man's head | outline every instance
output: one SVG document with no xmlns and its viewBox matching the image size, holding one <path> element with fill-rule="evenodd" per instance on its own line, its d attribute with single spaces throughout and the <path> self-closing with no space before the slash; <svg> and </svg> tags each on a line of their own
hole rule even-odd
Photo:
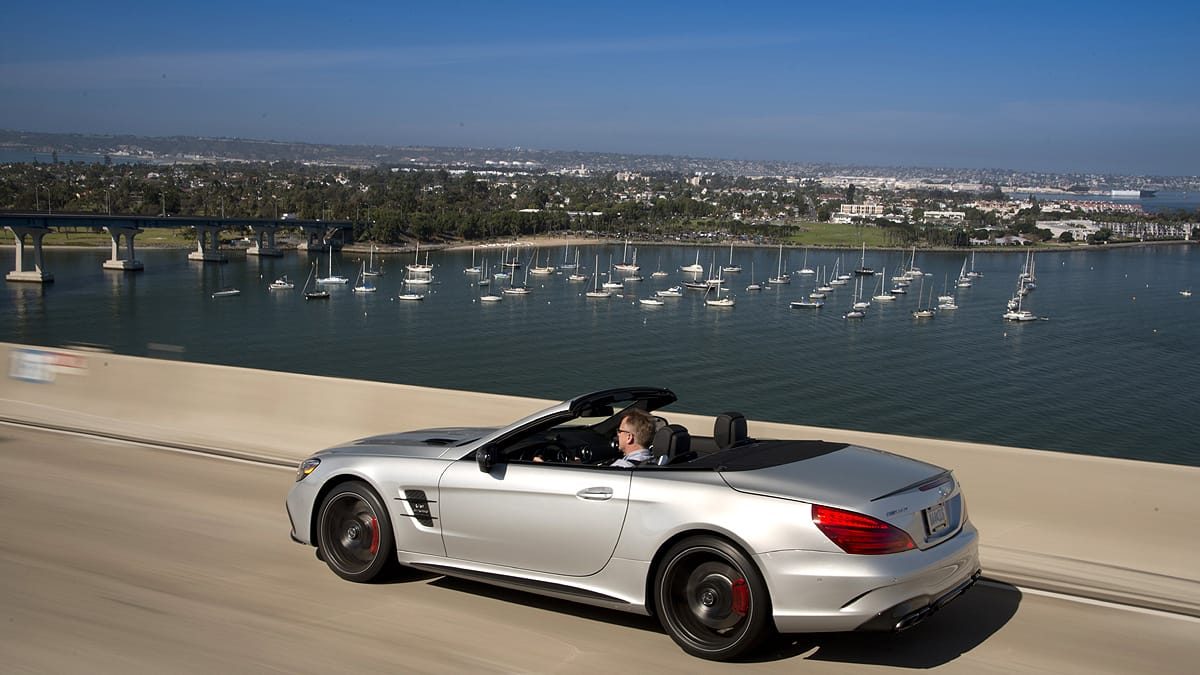
<svg viewBox="0 0 1200 675">
<path fill-rule="evenodd" d="M 636 450 L 649 448 L 655 429 L 655 422 L 654 418 L 641 409 L 633 409 L 626 412 L 621 418 L 617 433 L 618 447 L 624 455 Z"/>
</svg>

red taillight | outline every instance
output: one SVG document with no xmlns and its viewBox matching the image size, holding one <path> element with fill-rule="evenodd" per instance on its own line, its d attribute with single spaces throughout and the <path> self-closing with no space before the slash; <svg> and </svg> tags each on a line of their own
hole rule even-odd
<svg viewBox="0 0 1200 675">
<path fill-rule="evenodd" d="M 813 522 L 822 532 L 847 553 L 869 555 L 895 553 L 915 548 L 915 544 L 909 535 L 902 530 L 872 517 L 852 512 L 825 506 L 813 505 L 812 510 Z"/>
</svg>

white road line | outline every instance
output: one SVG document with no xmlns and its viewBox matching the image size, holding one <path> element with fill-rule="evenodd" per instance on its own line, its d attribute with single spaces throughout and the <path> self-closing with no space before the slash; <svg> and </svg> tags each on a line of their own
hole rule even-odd
<svg viewBox="0 0 1200 675">
<path fill-rule="evenodd" d="M 980 580 L 978 584 L 1000 589 L 1016 588 L 1024 594 L 1039 596 L 1083 604 L 1119 610 L 1163 618 L 1174 619 L 1192 623 L 1200 623 L 1200 618 L 1182 614 L 1095 599 L 1014 585 L 1005 583 L 987 580 Z"/>
</svg>

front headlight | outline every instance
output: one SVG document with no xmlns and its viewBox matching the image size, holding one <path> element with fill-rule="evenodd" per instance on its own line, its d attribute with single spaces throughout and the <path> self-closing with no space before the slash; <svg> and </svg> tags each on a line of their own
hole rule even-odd
<svg viewBox="0 0 1200 675">
<path fill-rule="evenodd" d="M 302 461 L 299 465 L 297 470 L 296 479 L 297 482 L 302 480 L 314 471 L 320 465 L 320 459 L 316 458 L 309 458 Z"/>
</svg>

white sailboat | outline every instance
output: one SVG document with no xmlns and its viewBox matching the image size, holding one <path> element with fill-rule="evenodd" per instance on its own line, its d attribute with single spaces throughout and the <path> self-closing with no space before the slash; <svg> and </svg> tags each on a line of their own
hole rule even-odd
<svg viewBox="0 0 1200 675">
<path fill-rule="evenodd" d="M 628 259 L 628 246 L 629 242 L 627 238 L 625 242 L 625 248 L 622 262 L 613 266 L 613 269 L 624 272 L 636 272 L 640 270 L 640 266 L 636 263 L 637 254 L 637 250 L 635 247 L 632 260 Z"/>
<path fill-rule="evenodd" d="M 373 293 L 377 291 L 377 289 L 370 281 L 366 280 L 366 262 L 364 261 L 361 268 L 359 277 L 356 282 L 352 292 L 359 293 Z"/>
<path fill-rule="evenodd" d="M 730 244 L 730 257 L 729 264 L 723 267 L 723 272 L 728 273 L 740 273 L 743 268 L 739 265 L 735 265 L 733 261 L 734 245 L 732 241 Z"/>
<path fill-rule="evenodd" d="M 979 278 L 983 276 L 983 273 L 975 270 L 975 253 L 973 250 L 970 257 L 970 268 L 967 273 L 967 277 L 972 278 Z"/>
<path fill-rule="evenodd" d="M 483 303 L 490 303 L 499 302 L 504 298 L 500 295 L 489 292 L 487 293 L 481 293 L 478 300 Z M 484 270 L 483 277 L 478 283 L 479 286 L 490 286 L 490 280 L 487 275 L 487 263 L 485 258 L 484 263 Z"/>
<path fill-rule="evenodd" d="M 315 283 L 323 285 L 348 284 L 350 280 L 346 277 L 338 275 L 334 275 L 332 271 L 332 256 L 333 248 L 331 244 L 329 247 L 329 259 L 328 276 L 323 278 L 318 278 Z"/>
<path fill-rule="evenodd" d="M 790 284 L 790 277 L 783 274 L 782 265 L 782 244 L 780 244 L 778 258 L 777 275 L 769 279 L 769 283 L 776 284 Z"/>
<path fill-rule="evenodd" d="M 884 280 L 884 276 L 880 274 L 875 294 L 871 297 L 872 301 L 887 302 L 896 300 L 896 296 L 885 289 L 883 282 Z"/>
<path fill-rule="evenodd" d="M 812 269 L 807 267 L 807 258 L 808 248 L 806 247 L 801 269 L 796 273 L 803 275 L 808 275 L 815 274 L 815 271 Z"/>
<path fill-rule="evenodd" d="M 686 266 L 682 266 L 679 268 L 681 272 L 698 274 L 703 272 L 704 270 L 703 266 L 698 263 L 698 259 L 700 252 L 697 248 L 695 263 Z"/>
<path fill-rule="evenodd" d="M 527 295 L 531 293 L 531 290 L 528 285 L 528 278 L 530 271 L 527 265 L 524 282 L 519 286 L 512 285 L 511 281 L 509 286 L 502 289 L 502 294 L 507 295 Z"/>
<path fill-rule="evenodd" d="M 379 268 L 376 268 L 374 264 L 374 253 L 376 249 L 375 244 L 372 244 L 369 254 L 369 262 L 366 268 L 363 272 L 364 276 L 381 276 L 385 273 L 382 268 L 382 261 Z"/>
<path fill-rule="evenodd" d="M 428 252 L 426 252 L 426 256 L 424 264 L 419 262 L 419 242 L 418 240 L 414 254 L 414 262 L 406 266 L 407 270 L 414 273 L 430 273 L 433 268 L 428 262 Z"/>
<path fill-rule="evenodd" d="M 855 300 L 851 308 L 843 314 L 843 319 L 852 319 L 865 318 L 869 302 L 862 301 L 861 297 L 862 287 L 862 281 L 865 275 L 860 275 L 855 280 Z"/>
<path fill-rule="evenodd" d="M 560 265 L 560 269 L 564 270 L 574 270 L 579 268 L 579 251 L 577 247 L 573 263 L 569 260 L 569 242 L 564 244 L 564 262 Z"/>
<path fill-rule="evenodd" d="M 931 291 L 929 297 L 929 303 L 925 305 L 920 304 L 924 298 L 923 288 L 924 282 L 924 277 L 922 277 L 918 293 L 918 308 L 912 311 L 913 318 L 934 318 L 936 315 L 936 310 L 933 305 L 932 299 L 933 295 L 933 289 L 931 286 Z"/>
<path fill-rule="evenodd" d="M 655 293 L 656 297 L 665 298 L 670 297 L 672 298 L 683 297 L 683 288 L 680 286 L 674 286 L 669 288 L 660 290 Z"/>
<path fill-rule="evenodd" d="M 747 285 L 746 290 L 749 291 L 761 291 L 763 288 L 762 284 L 754 280 L 755 275 L 754 272 L 754 263 L 752 260 L 751 283 Z"/>
<path fill-rule="evenodd" d="M 223 281 L 223 269 L 218 267 L 219 273 L 219 277 L 221 284 L 217 291 L 216 291 L 211 294 L 211 298 L 230 297 L 240 295 L 240 290 L 234 287 L 225 285 Z"/>
<path fill-rule="evenodd" d="M 715 290 L 715 298 L 710 298 L 706 297 L 705 302 L 706 306 L 728 308 L 735 306 L 735 299 L 728 295 L 722 298 L 721 293 L 723 289 L 723 281 L 719 273 L 716 286 L 710 285 L 710 290 Z"/>
<path fill-rule="evenodd" d="M 476 247 L 472 245 L 472 256 L 471 265 L 463 270 L 465 274 L 482 274 L 482 270 L 480 266 L 476 265 L 475 261 Z"/>
<path fill-rule="evenodd" d="M 545 276 L 552 275 L 555 271 L 555 267 L 550 265 L 542 266 L 539 264 L 540 258 L 540 250 L 535 253 L 535 259 L 533 264 L 528 271 L 528 273 L 537 276 Z"/>
<path fill-rule="evenodd" d="M 598 259 L 598 254 L 595 260 L 594 286 L 592 290 L 585 293 L 585 297 L 590 298 L 610 298 L 612 294 L 608 289 L 600 289 L 599 284 Z"/>
</svg>

